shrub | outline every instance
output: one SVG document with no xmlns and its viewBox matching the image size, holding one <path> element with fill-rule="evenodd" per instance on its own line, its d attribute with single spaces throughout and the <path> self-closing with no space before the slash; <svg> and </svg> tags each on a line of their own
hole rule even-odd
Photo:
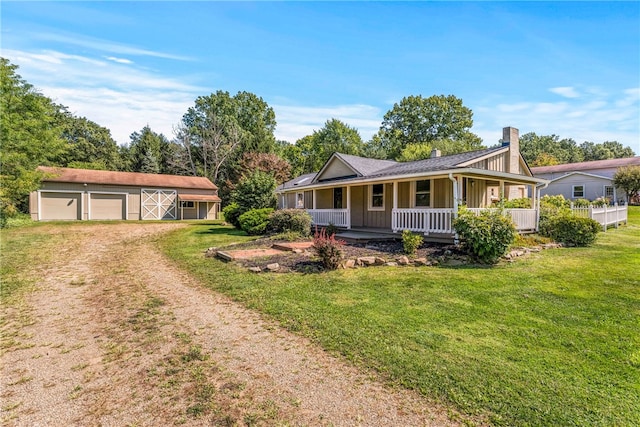
<svg viewBox="0 0 640 427">
<path fill-rule="evenodd" d="M 316 229 L 313 247 L 320 259 L 324 268 L 329 270 L 333 270 L 337 269 L 342 258 L 342 247 L 345 243 L 344 241 L 335 239 L 335 233 L 328 236 L 324 227 L 320 232 Z"/>
<path fill-rule="evenodd" d="M 582 198 L 580 198 L 573 201 L 573 206 L 576 207 L 587 207 L 591 204 L 589 200 Z"/>
<path fill-rule="evenodd" d="M 240 215 L 238 219 L 241 229 L 250 235 L 258 235 L 265 234 L 269 220 L 269 215 L 273 212 L 273 208 L 264 208 L 260 209 L 252 209 Z"/>
<path fill-rule="evenodd" d="M 599 223 L 592 219 L 579 217 L 569 214 L 562 214 L 554 217 L 548 218 L 545 222 L 540 224 L 540 233 L 545 236 L 549 237 L 556 241 L 569 245 L 582 246 L 589 246 L 594 242 L 601 227 Z"/>
<path fill-rule="evenodd" d="M 511 218 L 505 216 L 501 210 L 489 210 L 482 211 L 477 215 L 468 211 L 463 211 L 453 224 L 455 229 L 463 241 L 463 248 L 471 255 L 483 262 L 491 263 L 495 263 L 501 256 L 505 255 L 509 247 L 515 241 L 516 231 Z"/>
<path fill-rule="evenodd" d="M 503 208 L 516 209 L 531 209 L 531 199 L 527 198 L 517 198 L 519 199 L 506 200 L 496 203 Z"/>
<path fill-rule="evenodd" d="M 328 226 L 326 228 L 326 232 L 328 236 L 337 234 L 339 230 L 337 226 L 330 222 Z"/>
<path fill-rule="evenodd" d="M 296 233 L 304 237 L 309 236 L 310 235 L 312 218 L 305 210 L 299 209 L 283 209 L 274 211 L 269 218 L 267 229 L 270 233 L 278 234 L 279 233 Z"/>
<path fill-rule="evenodd" d="M 550 218 L 563 214 L 571 214 L 570 201 L 566 200 L 562 195 L 554 195 L 556 196 L 544 195 L 540 200 L 540 228 L 542 228 L 545 221 Z"/>
<path fill-rule="evenodd" d="M 417 234 L 412 233 L 410 230 L 403 230 L 402 236 L 403 248 L 405 254 L 410 255 L 415 255 L 417 250 L 423 242 L 423 237 Z"/>
<path fill-rule="evenodd" d="M 231 200 L 239 205 L 242 213 L 246 212 L 252 209 L 275 208 L 276 204 L 275 189 L 277 184 L 275 178 L 271 175 L 257 169 L 256 171 L 242 178 L 231 195 Z"/>
<path fill-rule="evenodd" d="M 240 224 L 238 219 L 242 212 L 240 207 L 237 203 L 233 202 L 226 206 L 222 211 L 225 221 L 231 224 L 236 228 L 240 228 Z"/>
</svg>

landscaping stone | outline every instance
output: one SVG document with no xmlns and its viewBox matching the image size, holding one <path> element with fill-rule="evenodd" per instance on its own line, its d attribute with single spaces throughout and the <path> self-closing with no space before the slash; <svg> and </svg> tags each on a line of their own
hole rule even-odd
<svg viewBox="0 0 640 427">
<path fill-rule="evenodd" d="M 217 256 L 217 252 L 216 248 L 210 247 L 205 252 L 205 257 L 209 258 L 213 258 Z"/>
<path fill-rule="evenodd" d="M 429 260 L 428 262 L 427 258 L 422 257 L 420 258 L 416 258 L 414 261 L 415 264 L 418 265 L 430 265 Z"/>
<path fill-rule="evenodd" d="M 258 273 L 259 273 L 263 270 L 259 267 L 251 267 L 247 269 L 251 272 Z"/>
<path fill-rule="evenodd" d="M 388 266 L 398 266 L 398 263 L 396 262 L 387 262 L 383 265 Z"/>
<path fill-rule="evenodd" d="M 397 259 L 397 263 L 400 265 L 406 265 L 410 264 L 409 258 L 406 256 L 402 256 Z"/>
<path fill-rule="evenodd" d="M 343 264 L 344 268 L 355 268 L 356 264 L 356 260 L 352 259 L 347 259 Z"/>
<path fill-rule="evenodd" d="M 266 269 L 272 272 L 277 271 L 280 269 L 280 265 L 277 263 L 271 263 L 266 266 Z"/>
<path fill-rule="evenodd" d="M 374 265 L 376 262 L 376 257 L 372 256 L 368 256 L 366 257 L 361 257 L 357 258 L 357 261 L 358 265 L 363 265 L 367 266 Z"/>
<path fill-rule="evenodd" d="M 386 260 L 380 257 L 375 257 L 375 265 L 384 265 L 386 262 Z"/>
</svg>

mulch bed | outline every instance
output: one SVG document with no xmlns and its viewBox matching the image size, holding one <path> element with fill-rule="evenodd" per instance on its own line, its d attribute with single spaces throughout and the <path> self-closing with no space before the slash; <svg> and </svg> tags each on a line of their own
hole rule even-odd
<svg viewBox="0 0 640 427">
<path fill-rule="evenodd" d="M 307 273 L 319 272 L 323 270 L 321 263 L 315 254 L 312 248 L 301 249 L 297 252 L 287 251 L 269 251 L 268 255 L 260 256 L 260 250 L 270 249 L 275 245 L 287 245 L 298 248 L 303 248 L 309 244 L 307 240 L 305 244 L 298 242 L 288 242 L 264 238 L 250 242 L 231 245 L 224 248 L 217 248 L 217 250 L 229 253 L 236 253 L 241 254 L 233 261 L 247 268 L 256 267 L 265 270 L 267 265 L 276 263 L 279 265 L 278 272 L 286 272 L 293 271 Z M 386 241 L 384 242 L 373 242 L 365 244 L 347 244 L 343 246 L 343 259 L 354 259 L 373 256 L 392 263 L 404 255 L 402 242 L 396 241 Z M 442 260 L 444 257 L 466 259 L 466 255 L 459 250 L 455 245 L 449 245 L 433 243 L 424 243 L 418 250 L 416 255 L 411 258 L 425 258 L 429 260 Z M 245 251 L 249 253 L 254 253 L 258 256 L 250 257 L 242 256 Z"/>
</svg>

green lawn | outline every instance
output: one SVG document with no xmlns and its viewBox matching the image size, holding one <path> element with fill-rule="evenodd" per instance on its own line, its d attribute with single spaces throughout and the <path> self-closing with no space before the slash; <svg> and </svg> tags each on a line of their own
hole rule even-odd
<svg viewBox="0 0 640 427">
<path fill-rule="evenodd" d="M 609 425 L 621 426 L 640 425 L 640 208 L 634 207 L 628 226 L 600 234 L 594 247 L 549 250 L 512 263 L 491 267 L 374 267 L 317 274 L 252 274 L 231 264 L 203 257 L 204 249 L 250 239 L 242 233 L 214 223 L 196 222 L 160 239 L 159 244 L 177 262 L 202 279 L 212 289 L 224 293 L 278 320 L 286 328 L 311 338 L 330 351 L 344 355 L 356 365 L 376 370 L 390 382 L 412 388 L 463 413 L 470 420 L 483 420 L 496 425 Z M 2 242 L 2 304 L 30 284 L 21 278 L 25 263 L 35 264 L 60 242 L 62 234 L 48 235 L 48 225 L 0 231 Z"/>
<path fill-rule="evenodd" d="M 315 274 L 253 274 L 214 259 L 205 259 L 201 253 L 205 248 L 248 239 L 239 233 L 217 225 L 197 225 L 174 233 L 162 242 L 165 252 L 206 282 L 209 286 L 275 318 L 287 328 L 314 339 L 325 348 L 343 355 L 358 365 L 375 369 L 391 382 L 418 390 L 426 396 L 447 403 L 471 418 L 499 425 L 640 425 L 640 207 L 631 209 L 630 225 L 602 233 L 593 247 L 550 250 L 512 263 L 489 268 L 380 267 Z"/>
</svg>

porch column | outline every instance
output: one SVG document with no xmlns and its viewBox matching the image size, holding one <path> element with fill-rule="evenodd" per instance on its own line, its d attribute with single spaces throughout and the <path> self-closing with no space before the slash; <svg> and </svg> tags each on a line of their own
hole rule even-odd
<svg viewBox="0 0 640 427">
<path fill-rule="evenodd" d="M 500 180 L 499 183 L 499 191 L 500 199 L 501 201 L 505 199 L 505 184 L 503 180 Z"/>
<path fill-rule="evenodd" d="M 398 208 L 398 183 L 399 182 L 395 181 L 393 183 L 393 208 L 394 210 Z"/>
<path fill-rule="evenodd" d="M 351 186 L 347 186 L 346 189 L 346 200 L 347 216 L 348 214 L 347 221 L 347 229 L 351 229 Z"/>
<path fill-rule="evenodd" d="M 316 189 L 313 189 L 312 192 L 312 207 L 315 211 L 316 207 Z"/>
</svg>

